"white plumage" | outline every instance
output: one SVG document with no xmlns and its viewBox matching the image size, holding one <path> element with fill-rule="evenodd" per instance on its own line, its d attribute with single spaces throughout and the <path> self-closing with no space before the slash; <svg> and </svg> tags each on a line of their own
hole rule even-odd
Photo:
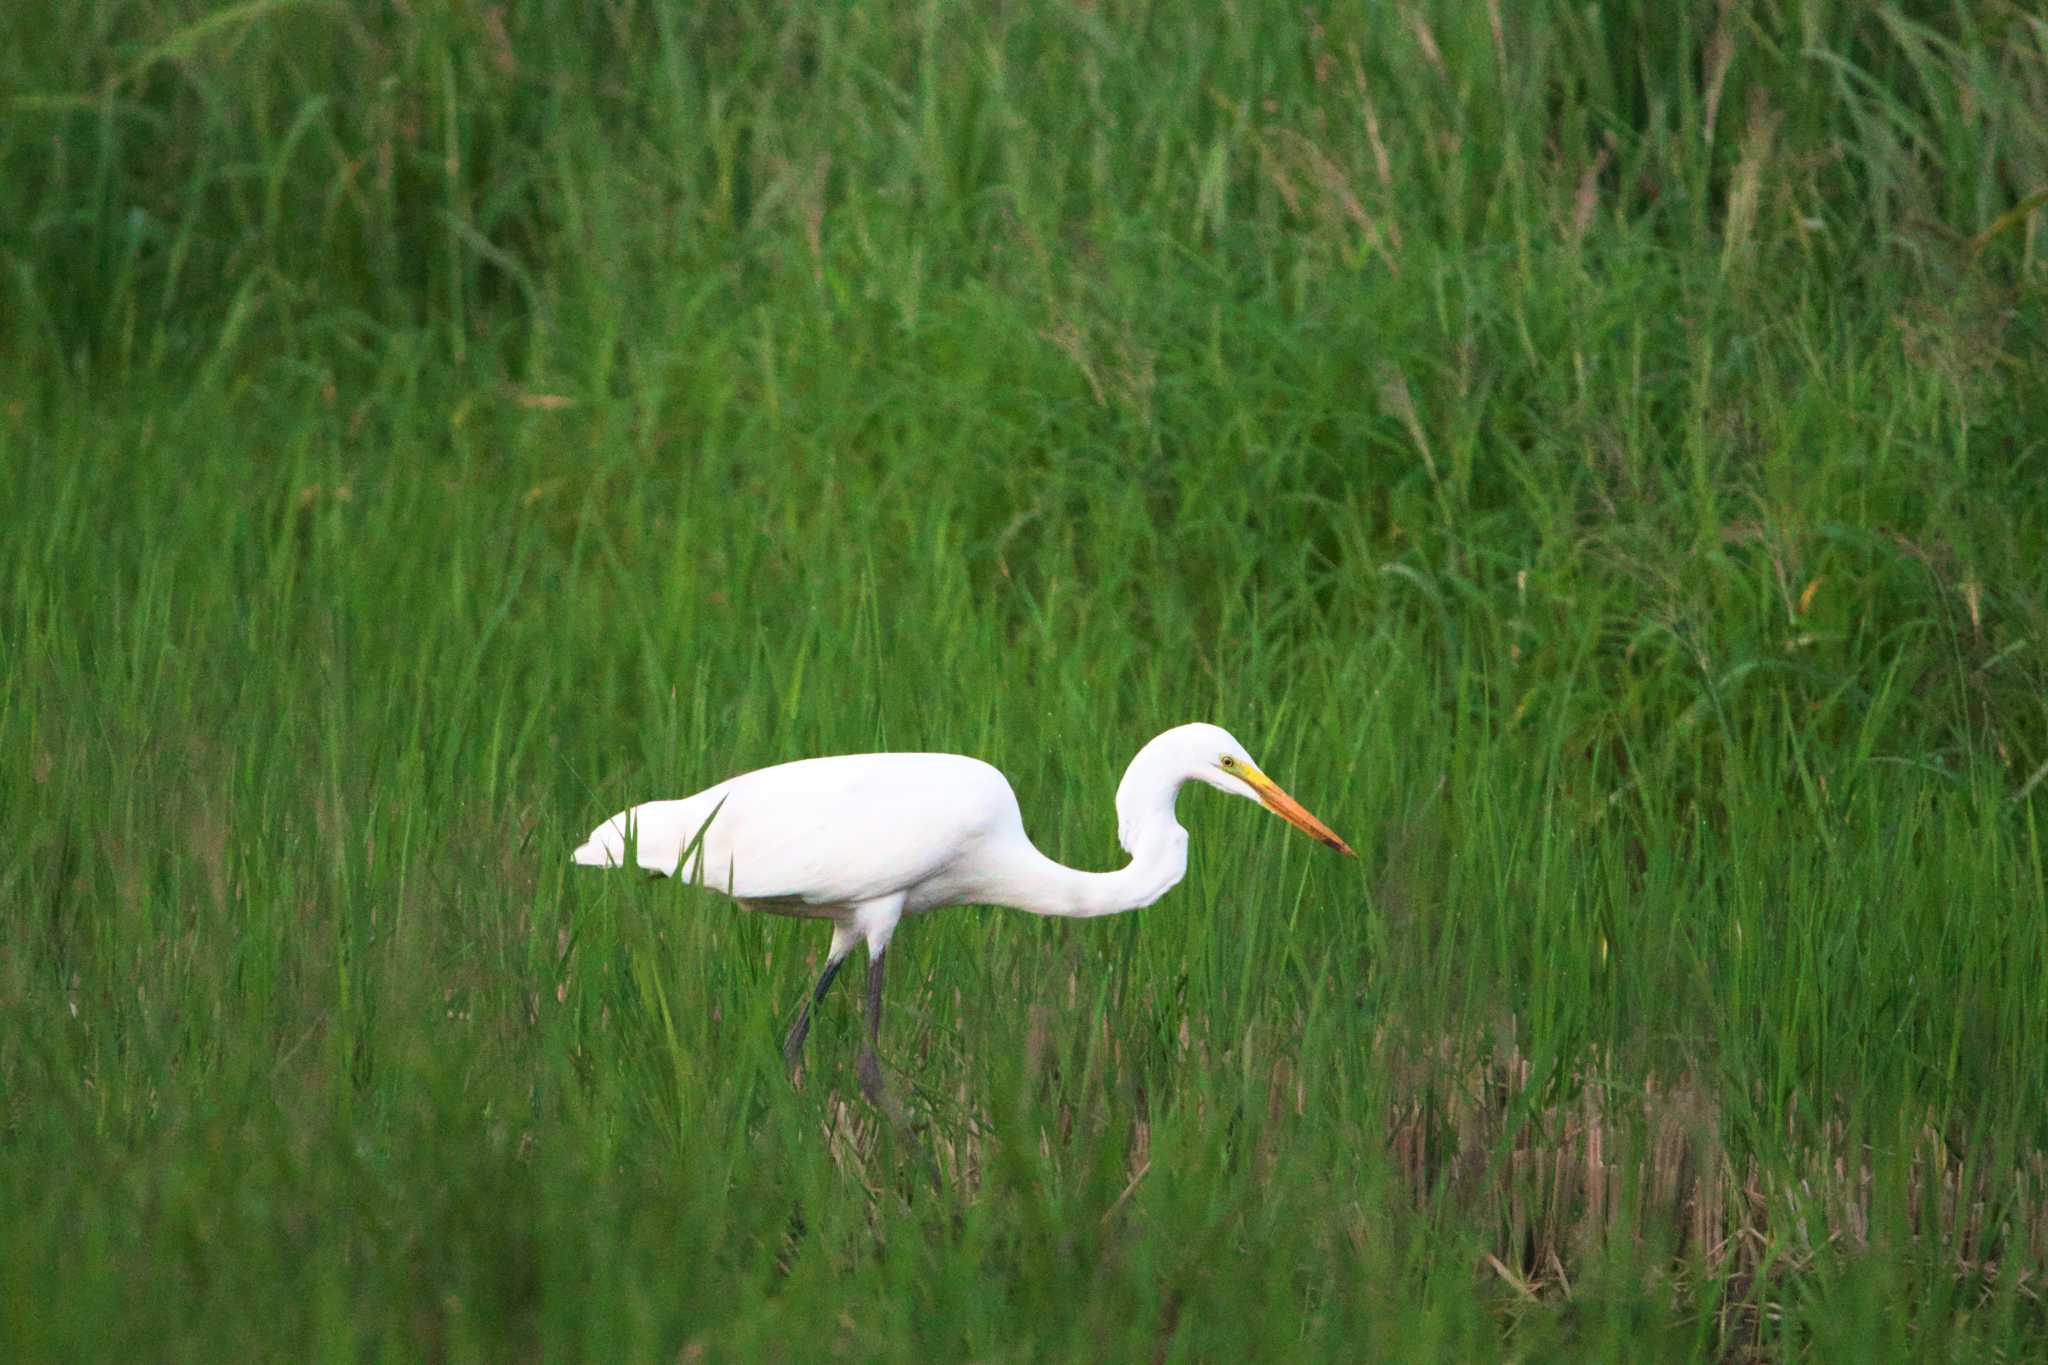
<svg viewBox="0 0 2048 1365">
<path fill-rule="evenodd" d="M 879 1103 L 883 1091 L 872 1045 L 878 1035 L 883 953 L 903 916 L 957 903 L 1001 905 L 1052 916 L 1088 917 L 1136 909 L 1156 901 L 1185 875 L 1187 835 L 1173 815 L 1178 788 L 1192 779 L 1259 802 L 1321 841 L 1348 854 L 1350 847 L 1263 774 L 1232 735 L 1214 725 L 1190 724 L 1168 730 L 1144 746 L 1129 766 L 1116 794 L 1119 838 L 1132 860 L 1120 871 L 1097 873 L 1071 869 L 1044 856 L 1026 835 L 1016 797 L 1000 771 L 972 757 L 933 753 L 886 753 L 806 759 L 745 773 L 685 798 L 644 803 L 607 819 L 573 855 L 578 864 L 624 866 L 630 842 L 636 864 L 654 874 L 677 876 L 727 894 L 749 909 L 833 921 L 834 933 L 824 972 L 786 1039 L 785 1054 L 794 1066 L 812 1013 L 853 945 L 864 941 L 869 951 L 868 1048 L 861 1056 L 862 1087 Z"/>
</svg>

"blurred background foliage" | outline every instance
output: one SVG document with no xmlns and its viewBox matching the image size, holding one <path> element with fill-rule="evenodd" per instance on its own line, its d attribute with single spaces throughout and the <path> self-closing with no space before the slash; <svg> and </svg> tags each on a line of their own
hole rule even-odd
<svg viewBox="0 0 2048 1365">
<path fill-rule="evenodd" d="M 2048 384 L 2048 24 L 2023 4 L 1752 0 L 1272 5 L 93 0 L 0 12 L 1 767 L 16 855 L 0 875 L 0 1189 L 10 1207 L 6 1338 L 26 1357 L 169 1343 L 182 1354 L 745 1354 L 833 1340 L 849 1354 L 1135 1354 L 1316 1353 L 1370 1340 L 1401 1358 L 1938 1351 L 2038 1347 L 2047 1102 L 2040 804 L 2048 784 Z M 1190 799 L 1198 862 L 1181 907 L 1079 932 L 969 913 L 906 933 L 895 1062 L 918 1086 L 944 1191 L 840 1092 L 832 1034 L 797 1094 L 777 1076 L 771 1042 L 819 944 L 645 888 L 567 879 L 559 856 L 608 810 L 801 752 L 962 748 L 1004 766 L 1046 851 L 1098 867 L 1115 856 L 1105 806 L 1122 761 L 1156 728 L 1219 719 L 1365 853 L 1362 873 Z"/>
</svg>

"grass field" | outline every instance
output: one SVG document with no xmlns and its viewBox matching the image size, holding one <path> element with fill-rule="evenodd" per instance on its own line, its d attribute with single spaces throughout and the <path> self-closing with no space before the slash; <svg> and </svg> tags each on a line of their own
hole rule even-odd
<svg viewBox="0 0 2048 1365">
<path fill-rule="evenodd" d="M 0 16 L 0 1027 L 0 1358 L 82 1359 L 2018 1360 L 2048 1349 L 2048 24 L 2001 1 L 1269 5 L 652 4 L 88 0 Z M 1046 852 L 1097 869 L 1119 863 L 1110 799 L 1124 762 L 1159 728 L 1214 719 L 1360 851 L 1340 859 L 1245 806 L 1189 791 L 1190 878 L 1146 912 L 1083 924 L 952 909 L 896 937 L 883 1060 L 926 1126 L 908 1142 L 858 1097 L 856 992 L 828 1003 L 794 1087 L 777 1051 L 826 935 L 672 885 L 570 867 L 567 852 L 610 811 L 790 756 L 886 748 L 964 750 L 1005 769 Z"/>
</svg>

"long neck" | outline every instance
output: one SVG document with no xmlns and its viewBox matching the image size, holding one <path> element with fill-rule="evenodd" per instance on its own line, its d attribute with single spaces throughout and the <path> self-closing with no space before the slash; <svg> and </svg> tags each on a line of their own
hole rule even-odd
<svg viewBox="0 0 2048 1365">
<path fill-rule="evenodd" d="M 1118 871 L 1097 873 L 1066 867 L 1030 849 L 989 890 L 987 901 L 1042 915 L 1083 918 L 1126 912 L 1151 905 L 1184 878 L 1187 865 L 1187 832 L 1174 817 L 1174 803 L 1184 775 L 1148 751 L 1141 751 L 1126 773 L 1116 797 L 1120 841 L 1132 857 L 1128 865 Z"/>
</svg>

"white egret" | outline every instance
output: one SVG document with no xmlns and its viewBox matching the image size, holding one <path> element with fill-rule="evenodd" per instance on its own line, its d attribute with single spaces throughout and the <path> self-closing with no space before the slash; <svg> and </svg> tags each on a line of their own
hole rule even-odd
<svg viewBox="0 0 2048 1365">
<path fill-rule="evenodd" d="M 746 909 L 830 921 L 834 927 L 825 966 L 785 1039 L 785 1060 L 794 1068 L 817 1005 L 857 942 L 867 947 L 866 1043 L 857 1065 L 863 1092 L 879 1106 L 884 1092 L 877 1055 L 885 952 L 904 916 L 958 904 L 989 904 L 1049 916 L 1086 918 L 1150 906 L 1183 878 L 1187 865 L 1187 833 L 1174 816 L 1178 790 L 1191 779 L 1252 800 L 1334 849 L 1350 854 L 1348 845 L 1263 773 L 1236 739 L 1218 726 L 1196 723 L 1169 729 L 1146 744 L 1131 762 L 1115 794 L 1120 840 L 1131 861 L 1119 872 L 1084 872 L 1050 860 L 1027 838 L 1015 794 L 999 770 L 970 756 L 934 753 L 885 753 L 815 758 L 776 765 L 734 777 L 686 798 L 642 803 L 605 820 L 572 855 L 579 865 L 622 866 L 630 840 L 639 867 L 659 876 L 684 876 L 730 896 Z"/>
</svg>

